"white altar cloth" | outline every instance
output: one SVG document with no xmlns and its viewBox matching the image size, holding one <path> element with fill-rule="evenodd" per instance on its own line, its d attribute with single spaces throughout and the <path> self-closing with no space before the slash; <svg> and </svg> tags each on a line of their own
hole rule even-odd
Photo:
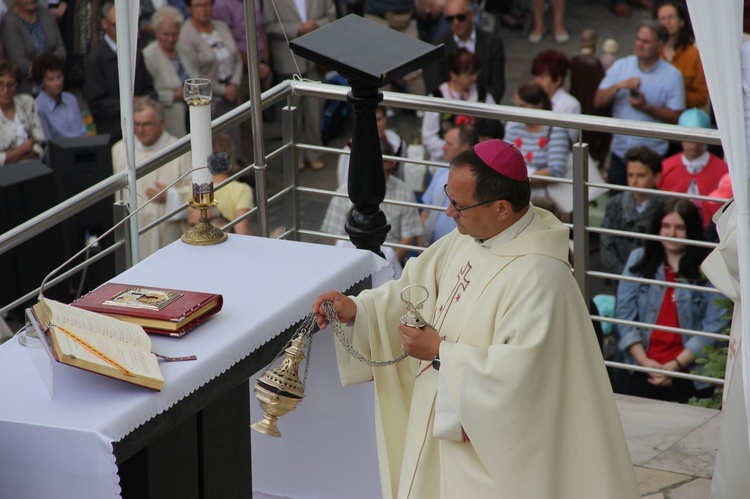
<svg viewBox="0 0 750 499">
<path fill-rule="evenodd" d="M 153 336 L 153 351 L 170 356 L 198 355 L 198 361 L 161 364 L 165 382 L 163 391 L 159 393 L 70 367 L 55 383 L 66 387 L 51 400 L 23 347 L 14 338 L 0 347 L 0 497 L 47 498 L 118 497 L 120 490 L 112 444 L 217 376 L 308 314 L 316 295 L 330 289 L 345 290 L 372 274 L 378 281 L 391 270 L 385 261 L 366 251 L 229 234 L 227 243 L 207 247 L 189 246 L 178 240 L 112 280 L 123 283 L 222 293 L 225 303 L 221 312 L 181 339 Z"/>
</svg>

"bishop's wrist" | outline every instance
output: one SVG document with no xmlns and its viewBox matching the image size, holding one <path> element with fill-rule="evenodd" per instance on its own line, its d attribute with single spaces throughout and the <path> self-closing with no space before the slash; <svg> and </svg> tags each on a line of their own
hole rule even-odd
<svg viewBox="0 0 750 499">
<path fill-rule="evenodd" d="M 444 340 L 445 339 L 444 335 L 443 337 L 440 337 L 440 342 L 439 340 L 437 347 L 438 345 L 437 351 L 435 355 L 432 360 L 432 366 L 435 370 L 439 370 L 441 365 L 440 354 L 440 346 Z"/>
</svg>

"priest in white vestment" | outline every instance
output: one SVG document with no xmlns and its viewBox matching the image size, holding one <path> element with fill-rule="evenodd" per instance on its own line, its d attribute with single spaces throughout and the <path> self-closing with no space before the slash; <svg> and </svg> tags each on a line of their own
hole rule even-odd
<svg viewBox="0 0 750 499">
<path fill-rule="evenodd" d="M 514 146 L 492 139 L 458 155 L 451 163 L 446 193 L 451 203 L 445 212 L 455 219 L 458 228 L 408 262 L 400 279 L 349 298 L 333 290 L 320 296 L 313 307 L 321 327 L 328 325 L 320 303 L 331 301 L 344 330 L 356 350 L 376 361 L 392 360 L 404 351 L 410 355 L 398 364 L 373 368 L 355 359 L 339 341 L 336 347 L 342 384 L 374 381 L 376 396 L 376 429 L 383 496 L 388 498 L 625 499 L 640 497 L 622 426 L 588 311 L 568 264 L 568 229 L 548 212 L 529 204 L 530 190 L 524 158 Z M 399 320 L 406 310 L 400 298 L 403 287 L 416 284 L 425 286 L 430 294 L 421 312 L 431 325 L 419 330 L 402 325 Z"/>
<path fill-rule="evenodd" d="M 191 163 L 189 153 L 173 160 L 154 171 L 138 179 L 136 183 L 138 194 L 138 206 L 153 198 L 150 204 L 138 213 L 138 225 L 141 229 L 166 214 L 174 206 L 184 203 L 191 189 L 191 177 L 187 175 L 166 192 L 159 194 L 161 190 L 191 169 Z M 139 97 L 134 100 L 135 158 L 137 164 L 164 148 L 174 143 L 178 140 L 165 131 L 164 109 L 161 104 L 147 97 Z M 139 236 L 139 257 L 143 259 L 165 246 L 179 239 L 185 227 L 181 220 L 176 216 Z M 120 140 L 112 146 L 112 157 L 114 174 L 127 170 L 124 140 Z M 127 189 L 123 196 L 127 200 Z M 168 198 L 174 201 L 168 203 Z"/>
</svg>

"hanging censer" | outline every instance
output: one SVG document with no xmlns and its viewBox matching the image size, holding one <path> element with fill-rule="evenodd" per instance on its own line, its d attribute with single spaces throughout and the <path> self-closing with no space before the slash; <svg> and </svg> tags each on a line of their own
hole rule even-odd
<svg viewBox="0 0 750 499">
<path fill-rule="evenodd" d="M 265 415 L 261 420 L 251 425 L 252 429 L 269 436 L 282 437 L 277 425 L 279 417 L 295 409 L 304 397 L 305 384 L 310 363 L 310 354 L 314 329 L 316 325 L 316 317 L 312 312 L 303 321 L 284 348 L 271 363 L 272 364 L 285 352 L 285 358 L 276 369 L 268 369 L 255 381 L 254 392 Z M 402 289 L 401 298 L 407 305 L 407 313 L 401 317 L 401 322 L 407 326 L 421 328 L 427 324 L 419 312 L 428 296 L 428 290 L 423 285 L 412 285 Z M 408 356 L 405 352 L 394 359 L 382 361 L 374 361 L 365 357 L 355 349 L 343 331 L 332 303 L 325 300 L 320 306 L 332 326 L 337 339 L 341 342 L 350 354 L 363 363 L 377 367 L 395 364 Z M 423 290 L 425 296 L 414 305 L 406 295 L 413 291 Z M 307 354 L 303 379 L 299 379 L 299 367 L 305 356 L 305 349 Z"/>
<path fill-rule="evenodd" d="M 277 427 L 278 418 L 295 409 L 304 397 L 305 384 L 310 361 L 310 353 L 312 342 L 312 333 L 315 326 L 315 316 L 311 313 L 303 321 L 283 350 L 277 356 L 271 364 L 277 360 L 282 352 L 286 352 L 284 359 L 277 368 L 267 370 L 255 382 L 254 393 L 264 413 L 263 419 L 251 425 L 252 429 L 269 436 L 282 437 Z M 303 380 L 299 379 L 299 368 L 302 361 L 305 357 L 305 348 L 307 352 L 307 359 Z"/>
</svg>

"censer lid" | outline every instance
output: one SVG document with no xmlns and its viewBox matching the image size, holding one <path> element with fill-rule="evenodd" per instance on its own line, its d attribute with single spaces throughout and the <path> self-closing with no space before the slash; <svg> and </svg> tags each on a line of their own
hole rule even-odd
<svg viewBox="0 0 750 499">
<path fill-rule="evenodd" d="M 267 370 L 257 381 L 266 388 L 281 395 L 285 395 L 297 398 L 304 398 L 304 385 L 299 378 L 298 372 L 300 363 L 305 356 L 303 352 L 304 338 L 297 336 L 292 341 L 289 347 L 285 349 L 286 354 L 281 364 L 276 368 L 271 370 Z"/>
</svg>

